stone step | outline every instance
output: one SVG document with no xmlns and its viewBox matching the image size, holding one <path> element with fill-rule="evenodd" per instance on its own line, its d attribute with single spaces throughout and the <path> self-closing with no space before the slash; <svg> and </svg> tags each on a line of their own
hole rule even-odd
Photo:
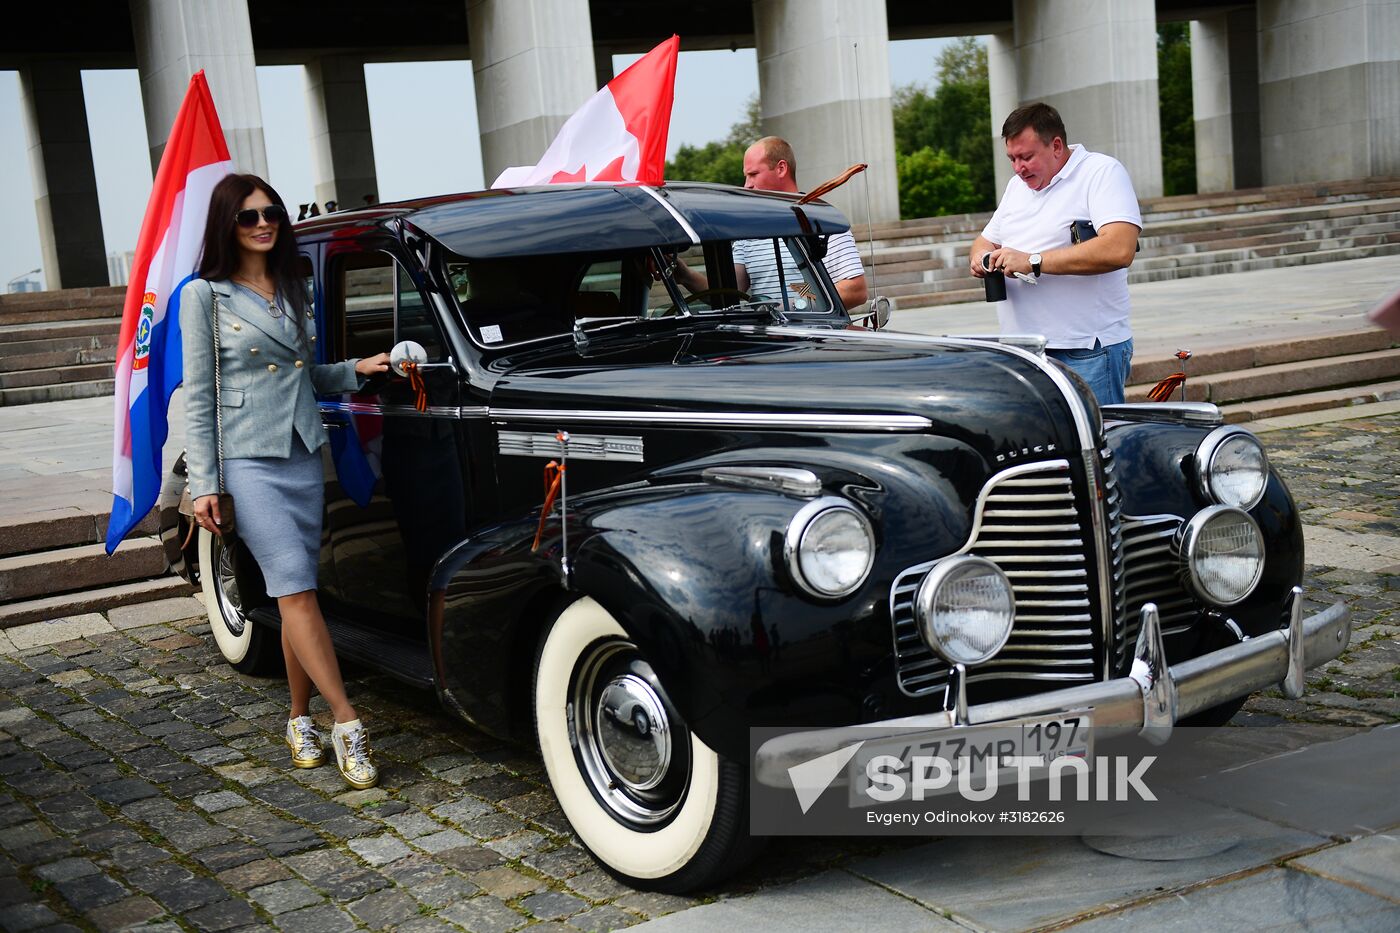
<svg viewBox="0 0 1400 933">
<path fill-rule="evenodd" d="M 1400 378 L 1400 348 L 1319 359 L 1310 359 L 1195 376 L 1188 375 L 1186 386 L 1186 401 L 1210 401 L 1217 405 L 1378 383 Z M 1142 383 L 1127 388 L 1128 401 L 1145 401 L 1152 384 Z"/>
<path fill-rule="evenodd" d="M 43 621 L 94 612 L 104 612 L 114 608 L 193 594 L 199 590 L 176 575 L 160 577 L 94 588 L 71 593 L 19 601 L 0 606 L 0 630 L 33 622 Z"/>
<path fill-rule="evenodd" d="M 127 540 L 109 557 L 102 544 L 78 545 L 50 551 L 21 554 L 0 558 L 0 602 L 6 603 L 161 576 L 168 570 L 163 546 L 158 539 L 147 537 Z"/>
<path fill-rule="evenodd" d="M 94 380 L 19 388 L 0 389 L 0 407 L 87 398 L 113 394 L 115 381 L 113 378 Z"/>
<path fill-rule="evenodd" d="M 6 359 L 25 358 L 34 355 L 57 352 L 113 348 L 117 347 L 118 335 L 114 327 L 107 333 L 84 335 L 80 334 L 33 340 L 14 341 L 8 342 L 0 341 L 0 356 Z"/>
<path fill-rule="evenodd" d="M 21 312 L 90 306 L 104 308 L 115 307 L 119 313 L 125 299 L 127 286 L 103 286 L 64 289 L 22 293 L 0 294 L 0 313 Z M 0 323 L 11 323 L 5 320 Z"/>
<path fill-rule="evenodd" d="M 1218 217 L 1224 219 L 1233 215 L 1400 197 L 1400 177 L 1392 176 L 1377 177 L 1235 190 L 1206 195 L 1190 195 L 1145 199 L 1141 203 L 1145 224 Z M 858 224 L 854 229 L 857 240 L 865 240 L 872 232 L 876 239 L 898 239 L 911 236 L 938 236 L 980 232 L 991 213 L 913 219 L 877 224 L 867 229 L 866 225 Z"/>
<path fill-rule="evenodd" d="M 116 345 L 111 345 L 93 349 L 59 350 L 21 356 L 0 355 L 0 372 L 17 372 L 34 368 L 47 368 L 57 366 L 84 365 L 92 363 L 106 362 L 110 370 L 116 354 Z"/>
<path fill-rule="evenodd" d="M 1166 264 L 1149 269 L 1140 269 L 1135 265 L 1129 272 L 1129 283 L 1159 281 L 1216 274 L 1227 274 L 1264 269 L 1400 254 L 1400 231 L 1378 238 L 1387 241 L 1376 244 L 1306 251 L 1251 258 L 1239 251 L 1225 251 L 1221 254 L 1194 254 L 1208 259 Z M 934 270 L 934 280 L 923 285 L 902 285 L 886 289 L 881 285 L 880 292 L 897 299 L 899 308 L 911 310 L 982 299 L 982 287 L 942 289 L 940 276 L 946 270 Z M 945 280 L 953 285 L 973 280 L 955 275 Z"/>
<path fill-rule="evenodd" d="M 1217 373 L 1232 372 L 1285 363 L 1375 352 L 1394 348 L 1398 343 L 1387 332 L 1377 329 L 1359 329 L 1348 332 L 1260 343 L 1237 347 L 1213 348 L 1194 353 L 1186 365 L 1188 380 Z M 1135 356 L 1129 384 L 1153 384 L 1181 369 L 1180 362 L 1171 355 Z"/>
<path fill-rule="evenodd" d="M 83 336 L 115 334 L 118 329 L 117 325 L 111 318 L 97 318 L 99 319 L 0 325 L 0 345 L 20 341 L 50 339 L 71 336 Z"/>
<path fill-rule="evenodd" d="M 43 323 L 108 318 L 119 320 L 122 313 L 122 306 L 118 304 L 109 307 L 85 304 L 69 307 L 59 307 L 30 310 L 0 310 L 0 325 Z"/>
<path fill-rule="evenodd" d="M 99 381 L 112 378 L 113 368 L 111 364 L 103 363 L 82 365 L 51 367 L 24 370 L 6 373 L 0 372 L 0 390 L 15 388 L 25 388 L 88 381 Z"/>
<path fill-rule="evenodd" d="M 65 506 L 0 517 L 0 557 L 54 550 L 76 546 L 104 543 L 110 515 L 107 511 L 97 512 L 74 505 Z M 129 534 L 135 537 L 149 537 L 158 533 L 159 523 L 156 510 L 152 510 Z"/>
<path fill-rule="evenodd" d="M 1248 401 L 1219 406 L 1227 423 L 1242 423 L 1291 414 L 1345 408 L 1353 406 L 1400 399 L 1400 381 L 1387 381 L 1373 384 Z"/>
</svg>

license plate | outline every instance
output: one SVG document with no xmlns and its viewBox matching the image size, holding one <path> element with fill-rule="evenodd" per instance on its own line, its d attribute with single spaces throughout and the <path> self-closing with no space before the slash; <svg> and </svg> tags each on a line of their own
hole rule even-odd
<svg viewBox="0 0 1400 933">
<path fill-rule="evenodd" d="M 916 777 L 914 767 L 917 760 L 922 774 L 928 774 L 930 763 L 921 759 L 943 758 L 953 779 L 943 786 L 930 787 L 926 779 L 923 783 L 925 795 L 957 792 L 959 779 L 965 772 L 973 787 L 982 788 L 987 780 L 988 762 L 996 758 L 1003 762 L 997 772 L 999 785 L 1017 778 L 1018 768 L 1003 763 L 1010 757 L 1040 759 L 1029 771 L 1030 778 L 1044 778 L 1052 760 L 1068 756 L 1083 758 L 1092 768 L 1091 712 L 1086 710 L 1055 716 L 1012 721 L 957 729 L 943 729 L 929 733 L 914 733 L 867 741 L 851 760 L 848 771 L 851 805 L 868 806 L 872 802 L 861 790 L 870 785 L 870 763 L 881 756 L 890 756 L 877 764 L 877 772 L 902 780 L 907 789 L 903 799 L 911 797 Z"/>
</svg>

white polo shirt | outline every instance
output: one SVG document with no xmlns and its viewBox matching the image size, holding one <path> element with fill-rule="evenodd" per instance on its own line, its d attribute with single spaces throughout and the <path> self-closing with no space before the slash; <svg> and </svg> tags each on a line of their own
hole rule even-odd
<svg viewBox="0 0 1400 933">
<path fill-rule="evenodd" d="M 982 233 L 988 241 L 1029 253 L 1043 252 L 1071 245 L 1070 224 L 1077 220 L 1090 220 L 1097 231 L 1112 222 L 1129 222 L 1142 229 L 1141 211 L 1127 171 L 1115 158 L 1073 144 L 1069 160 L 1042 190 L 1032 190 L 1019 177 L 1013 176 L 994 215 Z M 1050 348 L 1091 348 L 1097 338 L 1105 347 L 1131 338 L 1126 268 L 1092 276 L 1043 274 L 1034 286 L 1007 274 L 1007 300 L 997 306 L 1002 333 L 1045 335 Z"/>
</svg>

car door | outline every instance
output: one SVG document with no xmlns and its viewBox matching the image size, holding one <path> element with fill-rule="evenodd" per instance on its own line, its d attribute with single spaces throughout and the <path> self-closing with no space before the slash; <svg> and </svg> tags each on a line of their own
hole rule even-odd
<svg viewBox="0 0 1400 933">
<path fill-rule="evenodd" d="M 458 448 L 458 374 L 433 305 L 425 298 L 422 275 L 390 239 L 328 246 L 325 274 L 333 359 L 365 358 L 384 351 L 407 339 L 423 347 L 428 363 L 417 380 L 394 373 L 372 377 L 359 392 L 322 400 L 322 412 L 332 438 L 327 470 L 335 475 L 328 485 L 324 546 L 334 570 L 322 592 L 327 611 L 352 622 L 416 640 L 423 638 L 428 578 L 439 555 L 464 537 L 469 511 L 466 458 Z"/>
</svg>

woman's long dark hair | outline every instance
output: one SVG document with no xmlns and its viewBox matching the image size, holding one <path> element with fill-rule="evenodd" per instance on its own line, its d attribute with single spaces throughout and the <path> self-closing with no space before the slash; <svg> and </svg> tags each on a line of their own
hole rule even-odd
<svg viewBox="0 0 1400 933">
<path fill-rule="evenodd" d="M 272 202 L 287 211 L 283 200 L 266 181 L 253 174 L 230 174 L 217 183 L 212 192 L 198 273 L 200 277 L 209 280 L 228 280 L 238 270 L 240 258 L 235 217 L 245 199 L 260 189 Z M 279 293 L 292 307 L 298 326 L 302 326 L 307 305 L 306 289 L 300 272 L 295 238 L 289 217 L 280 224 L 272 250 L 267 255 L 267 267 Z"/>
</svg>

